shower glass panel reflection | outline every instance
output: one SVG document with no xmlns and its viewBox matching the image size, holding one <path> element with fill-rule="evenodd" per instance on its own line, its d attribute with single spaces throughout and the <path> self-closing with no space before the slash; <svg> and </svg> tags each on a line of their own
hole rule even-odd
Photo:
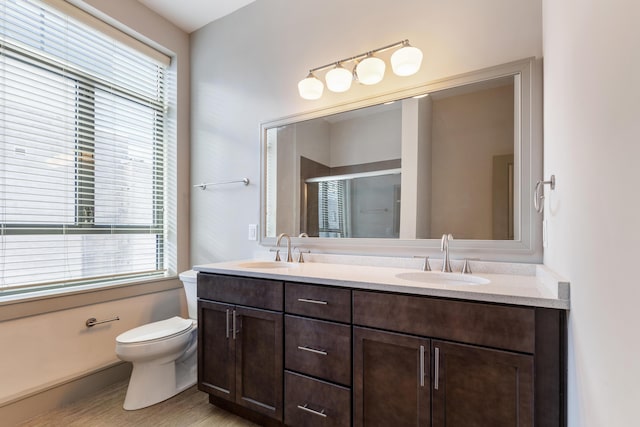
<svg viewBox="0 0 640 427">
<path fill-rule="evenodd" d="M 334 176 L 311 178 L 305 180 L 305 228 L 310 237 L 387 238 L 399 238 L 400 216 L 400 201 L 401 175 L 399 169 Z"/>
</svg>

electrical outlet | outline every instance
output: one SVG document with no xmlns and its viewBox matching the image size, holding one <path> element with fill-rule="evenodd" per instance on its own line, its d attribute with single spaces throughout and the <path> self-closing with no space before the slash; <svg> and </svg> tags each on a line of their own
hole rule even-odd
<svg viewBox="0 0 640 427">
<path fill-rule="evenodd" d="M 252 241 L 256 241 L 257 239 L 257 224 L 249 224 L 248 229 L 248 240 Z"/>
</svg>

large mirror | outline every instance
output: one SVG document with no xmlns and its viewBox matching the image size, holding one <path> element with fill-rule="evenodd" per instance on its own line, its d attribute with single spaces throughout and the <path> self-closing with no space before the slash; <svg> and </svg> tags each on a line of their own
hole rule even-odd
<svg viewBox="0 0 640 427">
<path fill-rule="evenodd" d="M 263 180 L 262 199 L 262 242 L 269 245 L 280 232 L 295 236 L 304 233 L 310 237 L 306 245 L 343 248 L 375 246 L 378 253 L 420 248 L 434 248 L 443 234 L 452 233 L 459 249 L 471 253 L 492 251 L 532 260 L 539 257 L 540 218 L 531 210 L 532 186 L 541 171 L 538 98 L 541 88 L 535 77 L 536 60 L 524 60 L 438 81 L 424 86 L 362 102 L 265 123 L 262 127 Z"/>
</svg>

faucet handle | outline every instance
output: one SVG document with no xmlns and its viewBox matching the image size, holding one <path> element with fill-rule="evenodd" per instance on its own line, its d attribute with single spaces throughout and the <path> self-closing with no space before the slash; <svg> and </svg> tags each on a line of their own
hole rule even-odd
<svg viewBox="0 0 640 427">
<path fill-rule="evenodd" d="M 431 269 L 429 261 L 429 256 L 414 256 L 414 258 L 423 258 L 424 260 L 422 265 L 421 268 L 422 271 L 431 271 Z"/>
<path fill-rule="evenodd" d="M 298 256 L 297 261 L 298 263 L 302 263 L 306 262 L 304 260 L 303 253 L 310 253 L 310 250 L 304 250 L 298 247 L 294 248 L 294 254 L 297 249 L 298 252 Z"/>
<path fill-rule="evenodd" d="M 463 274 L 472 274 L 472 269 L 471 271 L 470 263 L 468 258 L 465 258 L 463 266 L 461 272 Z"/>
<path fill-rule="evenodd" d="M 275 260 L 273 260 L 277 262 L 281 261 L 280 254 L 280 250 L 278 250 L 280 249 L 276 250 Z"/>
</svg>

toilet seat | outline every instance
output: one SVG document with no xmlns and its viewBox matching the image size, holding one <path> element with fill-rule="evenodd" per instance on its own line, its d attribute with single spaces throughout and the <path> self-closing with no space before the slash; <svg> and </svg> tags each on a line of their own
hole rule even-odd
<svg viewBox="0 0 640 427">
<path fill-rule="evenodd" d="M 158 321 L 131 329 L 121 334 L 116 337 L 116 342 L 122 344 L 147 343 L 151 341 L 164 340 L 182 334 L 191 329 L 194 324 L 193 319 L 186 319 L 176 316 L 169 319 Z"/>
</svg>

